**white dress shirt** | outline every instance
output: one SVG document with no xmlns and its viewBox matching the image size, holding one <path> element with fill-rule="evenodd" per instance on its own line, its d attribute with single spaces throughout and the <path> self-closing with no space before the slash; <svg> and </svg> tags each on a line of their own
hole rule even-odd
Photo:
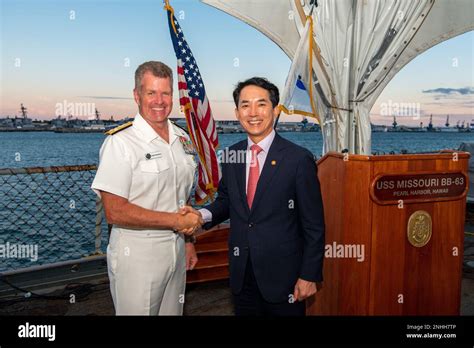
<svg viewBox="0 0 474 348">
<path fill-rule="evenodd" d="M 273 131 L 257 144 L 262 150 L 257 156 L 257 158 L 259 165 L 259 171 L 261 175 L 269 150 L 274 139 L 276 134 L 275 130 L 271 130 Z M 247 140 L 248 144 L 246 154 L 246 181 L 245 179 L 246 187 L 246 192 L 247 192 L 249 172 L 252 155 L 251 150 L 251 146 L 255 144 L 248 136 Z M 205 223 L 212 221 L 212 213 L 208 209 L 204 208 L 199 210 L 203 219 Z"/>
</svg>

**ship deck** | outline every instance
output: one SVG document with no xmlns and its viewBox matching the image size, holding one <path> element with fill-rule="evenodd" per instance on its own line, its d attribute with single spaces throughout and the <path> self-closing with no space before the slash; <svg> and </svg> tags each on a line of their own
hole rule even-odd
<svg viewBox="0 0 474 348">
<path fill-rule="evenodd" d="M 37 316 L 41 315 L 56 316 L 106 316 L 115 315 L 109 289 L 108 280 L 105 276 L 97 282 L 86 283 L 81 288 L 83 297 L 77 299 L 75 304 L 63 299 L 21 298 L 5 303 L 0 302 L 2 308 L 1 313 L 5 315 Z M 186 292 L 186 300 L 184 308 L 184 316 L 220 316 L 233 315 L 232 296 L 226 280 L 197 284 L 188 284 Z M 465 273 L 462 282 L 461 308 L 460 315 L 474 315 L 474 273 Z M 49 293 L 49 296 L 55 295 L 59 297 L 64 290 L 60 289 Z"/>
<path fill-rule="evenodd" d="M 0 287 L 0 315 L 11 315 L 34 316 L 40 315 L 65 316 L 103 316 L 114 315 L 113 303 L 110 295 L 108 279 L 103 267 L 103 260 L 98 259 L 95 266 L 82 267 L 83 274 L 82 279 L 77 277 L 68 281 L 49 274 L 50 279 L 55 279 L 49 283 L 45 281 L 35 286 L 29 285 L 30 278 L 28 274 L 18 280 L 23 286 L 31 290 L 35 295 L 26 297 L 20 292 L 9 289 L 11 294 L 7 294 L 8 285 L 2 283 L 4 296 Z M 188 283 L 186 288 L 184 312 L 185 316 L 200 316 L 207 315 L 218 316 L 233 315 L 232 295 L 228 283 L 228 279 L 211 281 Z M 472 207 L 466 211 L 466 215 L 463 272 L 460 315 L 474 315 L 474 211 Z M 75 294 L 75 302 L 71 304 L 70 297 L 71 292 Z M 61 276 L 61 271 L 56 269 L 54 271 Z M 102 262 L 100 270 L 98 266 Z"/>
<path fill-rule="evenodd" d="M 52 299 L 29 297 L 31 298 L 20 298 L 6 302 L 0 301 L 0 312 L 4 315 L 39 316 L 39 315 L 58 316 L 107 316 L 114 315 L 114 311 L 113 304 L 109 289 L 108 277 L 104 276 L 94 281 L 88 282 L 76 287 L 77 292 L 76 303 L 71 303 L 66 299 Z M 196 284 L 188 284 L 185 297 L 184 315 L 192 316 L 205 315 L 233 315 L 232 297 L 227 280 L 220 280 L 211 282 Z M 64 289 L 57 289 L 46 294 L 49 296 L 55 296 L 62 297 L 64 294 Z"/>
</svg>

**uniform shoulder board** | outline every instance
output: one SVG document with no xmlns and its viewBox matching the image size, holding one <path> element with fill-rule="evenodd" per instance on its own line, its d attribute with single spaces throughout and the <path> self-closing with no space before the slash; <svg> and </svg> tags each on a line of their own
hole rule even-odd
<svg viewBox="0 0 474 348">
<path fill-rule="evenodd" d="M 133 124 L 133 121 L 130 121 L 126 123 L 112 129 L 104 133 L 107 135 L 113 135 L 129 127 Z"/>
<path fill-rule="evenodd" d="M 188 135 L 189 135 L 189 134 L 188 130 L 183 127 L 179 125 L 175 122 L 174 121 L 170 121 L 171 123 L 182 130 Z"/>
</svg>

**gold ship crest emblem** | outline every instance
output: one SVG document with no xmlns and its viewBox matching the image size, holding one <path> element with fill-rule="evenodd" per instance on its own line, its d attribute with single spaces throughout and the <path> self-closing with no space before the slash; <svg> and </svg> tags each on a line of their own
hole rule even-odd
<svg viewBox="0 0 474 348">
<path fill-rule="evenodd" d="M 413 213 L 410 217 L 408 223 L 407 232 L 408 240 L 410 244 L 416 247 L 422 247 L 426 245 L 429 241 L 431 237 L 432 233 L 432 221 L 431 217 L 429 213 L 425 211 L 420 210 Z"/>
</svg>

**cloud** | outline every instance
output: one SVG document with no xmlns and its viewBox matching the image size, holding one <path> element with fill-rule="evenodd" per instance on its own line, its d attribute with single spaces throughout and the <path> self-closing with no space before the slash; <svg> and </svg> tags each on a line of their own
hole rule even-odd
<svg viewBox="0 0 474 348">
<path fill-rule="evenodd" d="M 443 95 L 447 95 L 458 94 L 465 95 L 474 94 L 474 87 L 466 87 L 462 88 L 440 88 L 425 90 L 421 91 L 424 93 L 434 93 Z"/>
<path fill-rule="evenodd" d="M 449 101 L 449 106 L 454 107 L 470 107 L 470 108 L 474 107 L 474 100 L 463 100 L 465 101 L 459 100 Z M 447 105 L 447 101 L 442 101 L 441 98 L 435 98 L 436 101 L 430 102 L 424 102 L 423 105 L 428 105 L 443 106 Z"/>
<path fill-rule="evenodd" d="M 98 99 L 102 99 L 117 100 L 133 100 L 133 98 L 129 97 L 123 97 L 105 96 L 80 96 L 78 98 Z"/>
</svg>

